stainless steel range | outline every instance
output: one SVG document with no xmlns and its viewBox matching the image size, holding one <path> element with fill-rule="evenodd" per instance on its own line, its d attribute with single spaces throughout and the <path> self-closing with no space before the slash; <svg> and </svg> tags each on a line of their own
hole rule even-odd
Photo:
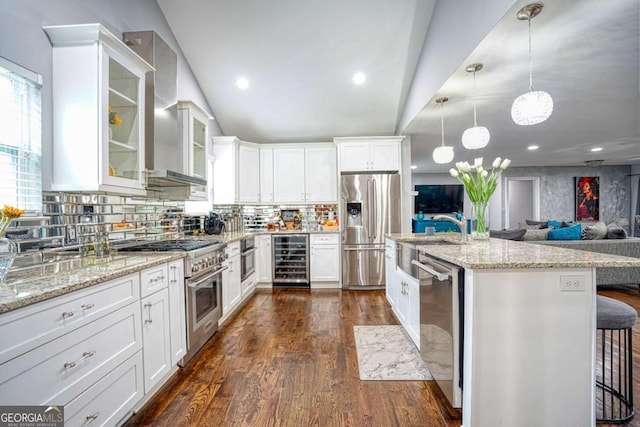
<svg viewBox="0 0 640 427">
<path fill-rule="evenodd" d="M 212 240 L 199 240 L 182 239 L 178 240 L 170 240 L 156 241 L 120 249 L 122 251 L 160 251 L 165 252 L 188 251 L 184 262 L 187 338 L 187 353 L 178 364 L 183 367 L 218 330 L 218 322 L 222 313 L 222 272 L 228 268 L 221 265 L 227 257 L 224 250 L 226 243 Z"/>
</svg>

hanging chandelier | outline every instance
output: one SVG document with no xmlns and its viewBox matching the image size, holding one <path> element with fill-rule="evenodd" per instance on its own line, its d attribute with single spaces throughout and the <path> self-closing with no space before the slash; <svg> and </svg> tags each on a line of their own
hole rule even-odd
<svg viewBox="0 0 640 427">
<path fill-rule="evenodd" d="M 433 159 L 435 163 L 440 164 L 445 164 L 450 162 L 454 159 L 454 154 L 453 147 L 444 145 L 444 125 L 443 104 L 448 101 L 448 97 L 439 97 L 435 102 L 441 105 L 441 110 L 441 146 L 437 147 L 433 152 Z"/>
<path fill-rule="evenodd" d="M 473 127 L 467 129 L 463 132 L 462 141 L 463 146 L 468 149 L 479 149 L 487 146 L 490 139 L 490 135 L 489 131 L 486 127 L 477 125 L 476 106 L 476 102 L 475 98 L 476 92 L 476 83 L 475 76 L 476 72 L 482 70 L 484 64 L 476 63 L 466 67 L 466 72 L 473 72 L 474 85 L 473 88 L 473 110 L 474 116 Z"/>
<path fill-rule="evenodd" d="M 533 91 L 533 85 L 531 44 L 531 19 L 537 16 L 542 10 L 544 4 L 538 3 L 533 3 L 522 8 L 517 14 L 517 20 L 528 20 L 529 42 L 529 91 L 516 98 L 512 106 L 511 115 L 515 123 L 519 125 L 531 125 L 543 122 L 550 116 L 553 110 L 553 102 L 552 98 L 547 92 L 541 91 Z"/>
</svg>

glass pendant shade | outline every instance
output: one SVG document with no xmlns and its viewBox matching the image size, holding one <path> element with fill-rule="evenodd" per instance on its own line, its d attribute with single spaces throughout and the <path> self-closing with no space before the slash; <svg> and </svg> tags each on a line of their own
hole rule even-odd
<svg viewBox="0 0 640 427">
<path fill-rule="evenodd" d="M 454 152 L 453 147 L 449 146 L 443 146 L 436 147 L 433 152 L 433 159 L 435 163 L 440 164 L 444 164 L 448 163 L 452 161 L 454 157 Z"/>
<path fill-rule="evenodd" d="M 518 20 L 528 20 L 528 34 L 529 44 L 528 48 L 529 66 L 529 91 L 516 98 L 512 105 L 511 113 L 513 121 L 519 125 L 532 125 L 540 123 L 549 118 L 553 111 L 553 98 L 546 92 L 533 90 L 532 54 L 531 29 L 531 19 L 539 14 L 544 6 L 540 3 L 535 3 L 523 7 L 517 14 Z"/>
<path fill-rule="evenodd" d="M 549 118 L 553 110 L 553 99 L 547 92 L 541 91 L 531 91 L 519 96 L 513 103 L 511 111 L 512 118 L 517 125 L 531 125 L 540 123 Z"/>
<path fill-rule="evenodd" d="M 482 126 L 475 126 L 465 130 L 462 136 L 462 142 L 463 146 L 467 149 L 478 149 L 483 148 L 487 146 L 490 139 L 490 134 L 487 128 Z"/>
<path fill-rule="evenodd" d="M 454 152 L 453 147 L 449 146 L 445 146 L 444 141 L 444 118 L 443 107 L 444 103 L 448 101 L 448 97 L 441 97 L 435 100 L 441 107 L 441 146 L 435 148 L 432 155 L 435 163 L 440 164 L 444 164 L 448 163 L 452 161 L 454 157 Z"/>
</svg>

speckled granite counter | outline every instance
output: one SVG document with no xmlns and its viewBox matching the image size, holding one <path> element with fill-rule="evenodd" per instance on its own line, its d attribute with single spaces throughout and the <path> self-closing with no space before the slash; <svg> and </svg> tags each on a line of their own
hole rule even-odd
<svg viewBox="0 0 640 427">
<path fill-rule="evenodd" d="M 184 257 L 185 253 L 137 253 L 139 254 L 118 255 L 100 258 L 91 257 L 79 258 L 74 258 L 53 263 L 48 263 L 18 270 L 13 270 L 6 276 L 4 284 L 0 286 L 0 314 L 38 302 L 78 290 L 139 271 L 143 269 Z"/>
<path fill-rule="evenodd" d="M 418 251 L 466 268 L 477 269 L 552 268 L 624 267 L 640 267 L 640 259 L 578 250 L 559 248 L 501 239 L 489 239 L 488 241 L 474 242 L 467 244 L 421 245 L 417 247 Z"/>
</svg>

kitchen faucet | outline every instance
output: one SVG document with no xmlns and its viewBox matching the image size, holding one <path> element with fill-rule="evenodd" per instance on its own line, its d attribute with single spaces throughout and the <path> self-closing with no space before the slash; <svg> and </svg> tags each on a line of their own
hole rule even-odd
<svg viewBox="0 0 640 427">
<path fill-rule="evenodd" d="M 460 216 L 460 219 L 447 215 L 436 215 L 431 218 L 434 219 L 445 219 L 451 221 L 460 227 L 461 233 L 461 242 L 468 242 L 467 227 L 467 218 L 463 215 Z"/>
</svg>

